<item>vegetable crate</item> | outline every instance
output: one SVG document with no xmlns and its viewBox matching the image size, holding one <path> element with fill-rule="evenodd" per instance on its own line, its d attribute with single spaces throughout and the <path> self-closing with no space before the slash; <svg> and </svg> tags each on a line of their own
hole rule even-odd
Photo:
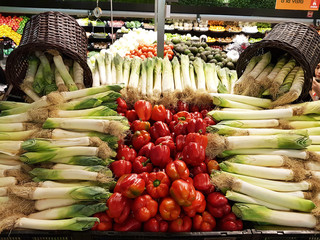
<svg viewBox="0 0 320 240">
<path fill-rule="evenodd" d="M 285 53 L 290 54 L 300 65 L 304 70 L 305 81 L 304 82 L 303 90 L 298 101 L 309 100 L 309 91 L 311 88 L 314 70 L 320 61 L 320 36 L 316 30 L 304 24 L 293 22 L 278 23 L 267 36 L 262 40 L 249 46 L 240 56 L 237 63 L 237 70 L 238 76 L 241 76 L 252 57 L 264 54 L 270 50 L 273 56 L 278 57 Z"/>
<path fill-rule="evenodd" d="M 36 51 L 46 51 L 50 49 L 54 49 L 74 60 L 78 62 L 84 71 L 84 82 L 87 87 L 92 86 L 92 74 L 86 62 L 87 54 L 87 39 L 85 31 L 82 27 L 80 27 L 76 20 L 70 16 L 59 12 L 53 12 L 51 11 L 32 16 L 25 26 L 20 45 L 8 56 L 6 67 L 6 75 L 8 84 L 11 84 L 18 89 L 24 78 L 28 65 L 28 60 L 29 54 L 33 53 Z"/>
</svg>

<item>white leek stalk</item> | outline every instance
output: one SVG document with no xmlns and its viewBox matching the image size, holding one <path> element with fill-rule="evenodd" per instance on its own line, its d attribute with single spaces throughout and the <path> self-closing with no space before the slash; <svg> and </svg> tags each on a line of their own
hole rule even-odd
<svg viewBox="0 0 320 240">
<path fill-rule="evenodd" d="M 231 162 L 243 164 L 258 166 L 275 167 L 279 167 L 284 165 L 285 164 L 285 160 L 283 156 L 277 155 L 237 155 L 233 157 L 227 160 L 229 161 L 227 162 Z"/>
<path fill-rule="evenodd" d="M 39 211 L 46 210 L 44 209 L 49 209 L 53 208 L 58 207 L 68 206 L 79 202 L 81 200 L 67 199 L 57 199 L 51 198 L 53 199 L 42 199 L 35 201 L 35 209 Z"/>
<path fill-rule="evenodd" d="M 248 176 L 257 177 L 266 179 L 277 180 L 293 180 L 294 174 L 292 170 L 290 169 L 278 168 L 274 168 L 258 166 L 249 165 L 236 163 L 225 161 L 219 164 L 221 170 L 228 172 L 235 173 Z"/>
<path fill-rule="evenodd" d="M 232 127 L 243 128 L 274 128 L 279 126 L 279 120 L 275 119 L 269 119 L 265 120 L 236 120 L 222 121 L 217 124 L 218 125 L 224 125 Z M 243 109 L 240 110 L 243 111 Z"/>
<path fill-rule="evenodd" d="M 292 158 L 304 159 L 305 160 L 309 158 L 307 151 L 302 150 L 286 149 L 276 149 L 278 150 L 272 149 L 236 149 L 232 150 L 227 150 L 220 154 L 219 157 L 226 157 L 236 155 L 281 155 L 286 156 Z"/>
<path fill-rule="evenodd" d="M 254 97 L 240 95 L 230 94 L 211 93 L 209 94 L 212 96 L 222 97 L 229 100 L 246 104 L 263 108 L 270 108 L 271 106 L 271 102 L 273 102 L 269 99 L 265 99 Z"/>
<path fill-rule="evenodd" d="M 284 194 L 280 194 L 277 192 L 251 184 L 237 178 L 226 175 L 222 173 L 216 173 L 211 179 L 215 185 L 219 188 L 227 188 L 258 199 L 277 205 L 295 210 L 306 212 L 309 212 L 316 207 L 312 201 Z M 228 182 L 223 181 L 228 179 Z"/>
<path fill-rule="evenodd" d="M 3 197 L 8 195 L 7 188 L 8 187 L 0 187 L 0 197 Z"/>
<path fill-rule="evenodd" d="M 226 198 L 230 199 L 229 200 L 237 202 L 255 204 L 265 206 L 271 209 L 286 211 L 288 211 L 291 209 L 284 207 L 280 206 L 266 202 L 262 200 L 257 199 L 253 197 L 248 196 L 243 194 L 228 190 L 226 193 Z"/>
<path fill-rule="evenodd" d="M 273 225 L 289 226 L 294 227 L 298 227 L 315 228 L 317 224 L 317 219 L 314 215 L 310 214 L 292 212 L 278 211 L 266 208 L 268 207 L 251 204 L 243 204 L 237 203 L 232 207 L 232 211 L 240 218 L 243 220 L 258 222 L 269 223 Z"/>
<path fill-rule="evenodd" d="M 293 110 L 291 109 L 273 109 L 271 110 L 262 110 L 248 111 L 244 110 L 243 112 L 221 111 L 214 110 L 209 112 L 208 115 L 209 115 L 216 120 L 220 121 L 221 120 L 255 120 L 281 118 L 285 118 L 293 116 Z"/>
<path fill-rule="evenodd" d="M 228 174 L 232 176 L 240 179 L 244 181 L 260 187 L 279 192 L 287 192 L 300 191 L 304 191 L 311 190 L 312 186 L 309 182 L 305 181 L 295 182 L 290 182 L 280 181 L 270 180 L 258 178 L 247 176 L 236 174 L 230 173 L 226 173 L 224 174 Z"/>
<path fill-rule="evenodd" d="M 216 96 L 213 96 L 213 103 L 218 106 L 223 107 L 233 108 L 242 109 L 256 110 L 260 110 L 261 108 L 254 106 L 238 102 L 237 102 L 220 97 Z"/>
</svg>

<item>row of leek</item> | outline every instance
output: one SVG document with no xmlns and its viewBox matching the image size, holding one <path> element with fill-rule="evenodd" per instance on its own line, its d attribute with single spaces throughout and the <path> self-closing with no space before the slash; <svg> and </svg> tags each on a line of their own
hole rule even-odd
<svg viewBox="0 0 320 240">
<path fill-rule="evenodd" d="M 302 67 L 299 67 L 295 59 L 291 58 L 286 54 L 274 60 L 270 51 L 260 56 L 256 56 L 251 59 L 243 73 L 237 82 L 236 82 L 234 90 L 236 94 L 258 97 L 267 97 L 274 100 L 273 105 L 276 106 L 290 103 L 298 99 L 302 91 L 304 83 L 304 72 Z"/>
<path fill-rule="evenodd" d="M 102 52 L 93 56 L 87 61 L 93 74 L 93 86 L 124 83 L 127 86 L 141 91 L 142 95 L 150 96 L 154 95 L 158 96 L 162 93 L 171 92 L 175 90 L 181 91 L 187 88 L 195 89 L 211 92 L 232 93 L 234 84 L 237 79 L 237 75 L 235 70 L 230 70 L 227 68 L 221 68 L 213 63 L 206 63 L 200 58 L 196 58 L 194 62 L 189 62 L 188 56 L 182 54 L 181 63 L 175 56 L 171 62 L 166 58 L 148 58 L 144 60 L 138 57 L 130 58 L 126 57 L 124 58 L 117 54 L 114 58 L 108 53 Z"/>
<path fill-rule="evenodd" d="M 16 120 L 8 124 L 3 124 L 0 145 L 0 199 L 2 206 L 0 213 L 3 217 L 0 222 L 0 231 L 5 229 L 20 228 L 47 230 L 74 230 L 78 231 L 90 229 L 98 219 L 90 216 L 106 210 L 105 202 L 110 195 L 109 188 L 114 186 L 111 170 L 107 166 L 112 162 L 110 158 L 115 156 L 115 151 L 118 141 L 129 128 L 126 120 L 105 104 L 111 103 L 116 105 L 115 101 L 120 95 L 121 86 L 115 85 L 113 86 L 104 86 L 70 92 L 52 93 L 31 104 L 17 104 L 10 102 L 1 102 L 2 115 L 0 119 L 11 117 Z M 48 108 L 49 115 L 40 125 L 30 120 L 20 121 L 14 117 L 18 115 L 25 114 L 40 108 Z M 12 140 L 12 135 L 22 134 L 19 139 Z M 26 205 L 23 209 L 15 206 Z M 34 130 L 34 132 L 26 134 L 25 132 Z"/>
<path fill-rule="evenodd" d="M 59 52 L 55 50 L 49 50 L 47 53 L 38 51 L 35 51 L 34 55 L 31 55 L 28 59 L 28 66 L 25 78 L 20 86 L 23 91 L 24 91 L 31 101 L 35 101 L 40 99 L 40 97 L 54 91 L 73 91 L 85 88 L 84 84 L 83 69 L 77 61 L 73 61 L 65 57 L 63 58 Z"/>
<path fill-rule="evenodd" d="M 314 211 L 319 198 L 320 157 L 319 152 L 320 129 L 315 122 L 305 120 L 311 116 L 316 118 L 317 108 L 320 102 L 307 103 L 271 110 L 263 110 L 263 108 L 270 108 L 272 104 L 271 100 L 259 99 L 254 97 L 231 95 L 222 95 L 214 94 L 213 98 L 216 103 L 220 102 L 219 106 L 227 108 L 209 112 L 210 116 L 220 122 L 216 125 L 208 127 L 208 146 L 206 151 L 210 158 L 217 155 L 224 160 L 219 164 L 221 171 L 212 173 L 212 182 L 218 188 L 226 192 L 226 197 L 236 203 L 232 209 L 235 214 L 244 220 L 267 224 L 296 227 L 317 228 L 318 219 Z"/>
</svg>

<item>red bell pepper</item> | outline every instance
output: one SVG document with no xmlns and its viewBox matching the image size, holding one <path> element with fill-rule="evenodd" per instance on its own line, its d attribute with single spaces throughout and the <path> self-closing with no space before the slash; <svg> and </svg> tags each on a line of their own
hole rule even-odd
<svg viewBox="0 0 320 240">
<path fill-rule="evenodd" d="M 141 231 L 142 223 L 134 218 L 133 216 L 129 216 L 129 217 L 125 222 L 121 223 L 115 223 L 113 229 L 114 231 L 123 232 L 137 232 Z"/>
<path fill-rule="evenodd" d="M 154 200 L 152 199 L 150 195 L 144 195 L 136 198 L 133 203 L 132 208 L 134 216 L 138 221 L 143 222 L 148 221 L 148 220 L 156 215 L 158 210 L 158 203 Z"/>
<path fill-rule="evenodd" d="M 186 136 L 184 135 L 179 135 L 175 137 L 177 138 L 175 140 L 176 144 L 176 150 L 179 152 L 181 152 L 183 149 L 185 145 Z"/>
<path fill-rule="evenodd" d="M 152 147 L 154 147 L 154 143 L 150 142 L 148 143 L 141 148 L 138 153 L 139 156 L 144 156 L 148 158 L 150 158 L 151 152 Z"/>
<path fill-rule="evenodd" d="M 183 207 L 184 211 L 188 217 L 193 217 L 197 214 L 195 213 L 201 213 L 205 211 L 206 207 L 206 202 L 205 197 L 200 191 L 196 191 L 196 197 L 195 199 L 190 206 L 186 207 Z"/>
<path fill-rule="evenodd" d="M 243 229 L 243 224 L 241 220 L 239 218 L 238 220 L 236 216 L 234 213 L 230 212 L 230 213 L 226 215 L 222 218 L 220 220 L 218 223 L 219 230 L 226 231 L 239 231 Z"/>
<path fill-rule="evenodd" d="M 182 160 L 183 158 L 182 152 L 178 152 L 177 154 L 176 152 L 175 160 Z"/>
<path fill-rule="evenodd" d="M 163 219 L 168 221 L 172 221 L 178 218 L 180 214 L 181 210 L 181 208 L 176 202 L 173 198 L 169 197 L 165 197 L 167 198 L 163 198 L 160 204 L 159 209 L 160 214 Z"/>
<path fill-rule="evenodd" d="M 150 123 L 147 121 L 136 120 L 132 122 L 131 127 L 131 128 L 133 132 L 145 130 L 145 131 L 149 131 L 150 127 Z"/>
<path fill-rule="evenodd" d="M 186 103 L 180 100 L 179 100 L 177 104 L 177 111 L 189 111 L 189 104 Z"/>
<path fill-rule="evenodd" d="M 200 112 L 203 118 L 207 117 L 207 114 L 209 111 L 205 109 Z"/>
<path fill-rule="evenodd" d="M 106 204 L 108 208 L 106 211 L 109 217 L 113 219 L 116 223 L 121 223 L 125 222 L 128 217 L 131 210 L 131 208 L 132 200 L 122 195 L 121 193 L 116 192 L 111 195 Z"/>
<path fill-rule="evenodd" d="M 195 142 L 198 143 L 203 146 L 204 149 L 206 149 L 208 143 L 208 139 L 206 135 L 202 135 L 198 133 L 190 133 L 186 136 L 185 141 L 185 145 L 186 145 L 191 142 Z"/>
<path fill-rule="evenodd" d="M 163 172 L 151 172 L 148 177 L 148 181 L 146 185 L 146 190 L 148 194 L 152 197 L 156 199 L 158 198 L 162 198 L 167 196 L 169 191 L 170 181 L 167 175 Z"/>
<path fill-rule="evenodd" d="M 162 121 L 164 122 L 166 118 L 166 110 L 164 106 L 162 105 L 155 105 L 152 110 L 152 112 L 151 119 L 155 121 Z"/>
<path fill-rule="evenodd" d="M 122 193 L 125 197 L 131 198 L 135 198 L 139 196 L 143 193 L 145 186 L 145 181 L 137 174 L 125 174 L 119 178 L 115 187 L 114 192 L 118 192 Z"/>
<path fill-rule="evenodd" d="M 190 112 L 199 112 L 200 109 L 199 108 L 197 105 L 190 104 L 189 108 L 190 110 Z"/>
<path fill-rule="evenodd" d="M 184 162 L 180 160 L 176 160 L 166 165 L 166 172 L 169 177 L 172 181 L 179 179 L 186 179 L 188 178 L 190 173 L 189 170 Z"/>
<path fill-rule="evenodd" d="M 142 172 L 144 173 L 140 173 L 139 175 L 145 182 L 145 184 L 147 184 L 149 176 L 149 173 L 147 172 Z"/>
<path fill-rule="evenodd" d="M 166 123 L 160 121 L 156 121 L 150 129 L 150 133 L 152 138 L 155 140 L 156 140 L 161 137 L 168 136 L 171 134 L 169 129 Z"/>
<path fill-rule="evenodd" d="M 137 113 L 136 115 L 136 111 L 134 110 L 128 110 L 126 113 L 126 117 L 130 123 L 131 122 L 132 122 L 139 119 Z"/>
<path fill-rule="evenodd" d="M 173 199 L 181 206 L 186 206 L 184 207 L 190 206 L 195 199 L 196 197 L 196 191 L 193 185 L 181 179 L 178 179 L 173 182 L 170 189 L 170 194 Z"/>
<path fill-rule="evenodd" d="M 195 142 L 190 142 L 192 143 L 188 143 L 184 148 L 182 154 L 183 152 L 183 160 L 188 164 L 192 166 L 197 166 L 204 162 L 205 158 L 205 150 L 202 145 L 199 144 Z"/>
<path fill-rule="evenodd" d="M 192 221 L 190 217 L 186 216 L 182 217 L 180 217 L 177 219 L 171 222 L 170 221 L 169 227 L 169 231 L 172 232 L 190 232 L 192 227 Z"/>
<path fill-rule="evenodd" d="M 212 231 L 216 226 L 216 222 L 214 218 L 209 212 L 205 211 L 200 215 L 197 214 L 193 219 L 193 227 L 194 231 L 199 231 L 203 232 L 208 231 Z"/>
<path fill-rule="evenodd" d="M 118 178 L 125 174 L 128 174 L 132 172 L 132 163 L 130 161 L 122 160 L 118 160 L 116 161 L 111 163 L 110 168 L 116 177 Z"/>
<path fill-rule="evenodd" d="M 166 115 L 165 122 L 166 123 L 169 125 L 171 122 L 173 118 L 173 115 L 171 111 L 167 109 L 166 111 Z"/>
<path fill-rule="evenodd" d="M 222 194 L 217 192 L 212 192 L 214 193 L 209 194 L 207 198 L 207 208 L 210 213 L 213 217 L 220 218 L 229 213 L 230 213 L 231 209 L 231 208 L 226 197 Z"/>
<path fill-rule="evenodd" d="M 199 173 L 193 178 L 194 184 L 195 189 L 204 193 L 205 194 L 209 194 L 215 191 L 215 188 L 213 184 L 211 184 L 210 179 L 210 178 L 209 174 L 205 173 Z"/>
<path fill-rule="evenodd" d="M 144 223 L 144 232 L 167 232 L 168 230 L 168 222 L 163 220 L 161 216 L 158 213 L 155 217 L 150 219 Z"/>
<path fill-rule="evenodd" d="M 143 130 L 141 131 L 136 131 L 133 136 L 132 139 L 132 143 L 133 147 L 137 150 L 139 150 L 151 140 L 150 134 L 147 131 Z"/>
<path fill-rule="evenodd" d="M 189 178 L 185 179 L 186 182 L 192 185 L 193 185 L 193 179 L 191 177 L 187 177 Z"/>
<path fill-rule="evenodd" d="M 152 106 L 150 102 L 143 100 L 138 100 L 134 105 L 135 110 L 140 120 L 141 119 L 142 121 L 146 121 L 150 119 L 152 112 Z"/>
<path fill-rule="evenodd" d="M 158 145 L 151 148 L 150 159 L 153 165 L 161 168 L 165 168 L 167 164 L 171 161 L 170 154 L 170 150 L 168 146 L 164 145 Z"/>
<path fill-rule="evenodd" d="M 176 136 L 181 135 L 185 135 L 187 134 L 187 130 L 188 122 L 184 121 L 172 121 L 169 126 L 170 131 Z"/>
<path fill-rule="evenodd" d="M 206 166 L 205 162 L 201 162 L 203 163 L 200 163 L 200 165 L 193 167 L 190 171 L 193 176 L 195 176 L 201 173 L 208 173 L 207 170 L 207 164 Z"/>
<path fill-rule="evenodd" d="M 215 160 L 208 160 L 207 162 L 206 160 L 207 166 L 208 173 L 209 173 L 211 174 L 213 170 L 219 170 L 220 168 L 218 162 Z"/>
<path fill-rule="evenodd" d="M 209 117 L 205 117 L 204 120 L 205 122 L 206 120 L 207 126 L 213 125 L 217 124 L 216 123 L 213 119 Z"/>
<path fill-rule="evenodd" d="M 179 112 L 174 115 L 173 116 L 173 121 L 182 122 L 189 122 L 192 118 L 192 117 L 190 113 L 186 111 L 181 111 Z"/>
<path fill-rule="evenodd" d="M 166 137 L 161 137 L 156 140 L 155 144 L 158 145 L 159 145 L 159 144 L 168 146 L 170 150 L 171 156 L 173 156 L 175 152 L 176 146 L 175 148 L 175 144 L 171 136 L 164 136 Z"/>
<path fill-rule="evenodd" d="M 99 218 L 99 224 L 97 221 L 92 228 L 92 230 L 105 231 L 113 230 L 112 229 L 112 220 L 105 212 L 101 212 L 93 215 L 93 217 Z"/>
<path fill-rule="evenodd" d="M 207 123 L 201 118 L 197 118 L 195 119 L 191 119 L 188 123 L 187 129 L 188 133 L 196 133 L 205 134 L 206 132 Z"/>
<path fill-rule="evenodd" d="M 202 114 L 201 113 L 197 111 L 198 112 L 194 112 L 193 114 L 193 118 L 198 119 L 198 118 L 202 119 Z"/>
<path fill-rule="evenodd" d="M 136 173 L 148 172 L 148 173 L 152 172 L 153 168 L 153 166 L 149 159 L 143 156 L 139 156 L 134 160 L 133 165 L 133 171 Z"/>
<path fill-rule="evenodd" d="M 130 148 L 126 145 L 122 145 L 122 147 L 119 147 L 118 150 L 116 158 L 120 160 L 126 160 L 132 162 L 133 162 L 136 157 L 137 153 L 136 152 L 133 148 Z"/>
<path fill-rule="evenodd" d="M 118 105 L 117 108 L 117 112 L 120 113 L 126 113 L 128 108 L 127 103 L 123 99 L 119 97 L 118 99 L 117 97 L 117 101 L 116 99 Z"/>
</svg>

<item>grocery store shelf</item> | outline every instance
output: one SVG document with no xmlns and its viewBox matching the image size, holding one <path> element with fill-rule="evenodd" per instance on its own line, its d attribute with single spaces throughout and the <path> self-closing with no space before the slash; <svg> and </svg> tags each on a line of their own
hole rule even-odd
<svg viewBox="0 0 320 240">
<path fill-rule="evenodd" d="M 199 11 L 200 16 L 202 20 L 207 20 L 236 21 L 245 21 L 250 22 L 254 21 L 275 23 L 287 21 L 292 21 L 299 22 L 307 24 L 313 24 L 313 18 L 305 18 L 301 17 L 306 14 L 305 11 L 296 11 L 293 14 L 292 11 L 284 11 L 288 14 L 275 10 L 265 9 L 269 16 L 264 16 L 261 12 L 261 10 L 256 10 L 248 9 L 247 13 L 245 14 L 242 9 L 233 9 L 233 14 L 231 14 L 232 9 L 224 8 L 220 11 L 220 14 L 216 14 L 213 12 L 209 14 L 206 12 L 201 12 L 201 9 L 197 10 L 197 7 L 190 12 L 185 12 L 192 9 L 183 7 L 177 8 L 181 6 L 171 6 L 173 7 L 171 11 L 170 18 L 179 19 L 196 19 L 197 17 L 195 10 Z M 45 8 L 23 7 L 0 6 L 1 12 L 4 13 L 13 13 L 36 14 L 43 12 L 50 11 L 59 11 L 70 15 L 83 16 L 88 16 L 88 15 L 92 9 L 78 9 L 56 8 Z M 131 8 L 130 11 L 124 11 L 120 10 L 112 12 L 114 17 L 137 18 L 154 18 L 154 12 L 150 11 L 149 6 L 147 8 L 143 7 L 139 9 L 144 11 L 137 11 Z M 110 16 L 110 10 L 103 10 L 106 8 L 103 8 L 102 16 Z M 313 14 L 318 15 L 318 11 Z M 249 13 L 250 15 L 245 15 Z"/>
</svg>

